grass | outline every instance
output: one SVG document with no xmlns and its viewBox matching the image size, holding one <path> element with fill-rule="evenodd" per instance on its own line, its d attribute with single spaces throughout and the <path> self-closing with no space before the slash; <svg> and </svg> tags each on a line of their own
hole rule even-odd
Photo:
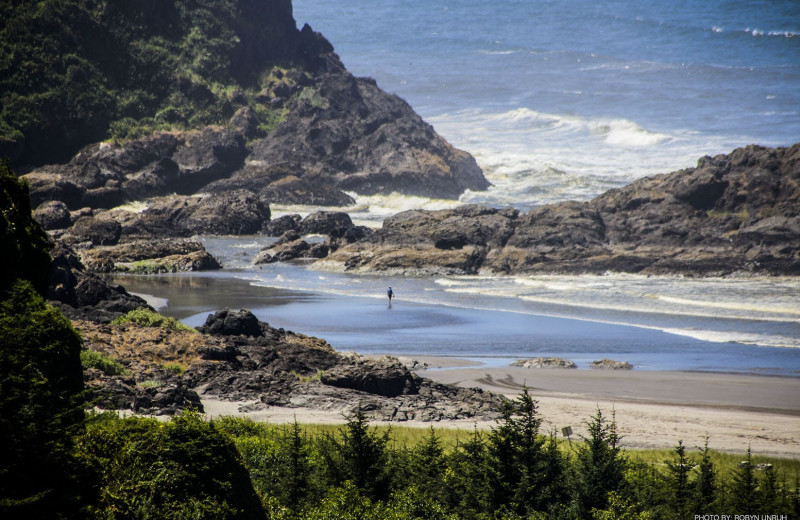
<svg viewBox="0 0 800 520">
<path fill-rule="evenodd" d="M 224 417 L 214 420 L 215 425 L 235 437 L 258 437 L 274 440 L 291 425 L 282 424 L 261 423 L 247 419 Z M 390 445 L 397 448 L 407 447 L 412 448 L 425 440 L 430 434 L 430 427 L 414 427 L 395 425 L 369 425 L 380 434 L 390 430 Z M 675 455 L 672 449 L 624 449 L 624 455 L 633 462 L 644 462 L 666 471 L 666 461 L 674 461 Z M 757 468 L 759 464 L 772 464 L 777 476 L 785 475 L 788 481 L 800 474 L 800 458 L 786 458 L 759 455 L 755 453 L 752 457 L 752 462 Z M 746 457 L 746 453 L 726 453 L 709 450 L 710 457 L 719 475 L 726 478 L 733 472 Z M 434 425 L 434 430 L 445 452 L 450 452 L 460 443 L 466 442 L 474 433 L 472 429 L 438 428 Z M 301 423 L 300 427 L 306 436 L 313 437 L 336 434 L 345 426 L 341 424 L 307 424 Z M 571 445 L 565 440 L 559 440 L 559 445 L 564 454 L 574 450 L 581 442 L 573 440 Z M 700 462 L 701 453 L 700 449 L 687 450 L 687 454 L 694 463 Z M 481 431 L 481 435 L 486 435 L 488 431 Z"/>
<path fill-rule="evenodd" d="M 124 323 L 134 323 L 142 326 L 164 328 L 170 330 L 183 331 L 196 333 L 196 330 L 172 318 L 163 316 L 156 312 L 148 310 L 143 308 L 139 308 L 129 312 L 126 315 L 118 317 L 111 322 L 112 325 L 120 325 Z"/>
<path fill-rule="evenodd" d="M 164 365 L 161 367 L 165 370 L 172 372 L 177 375 L 181 375 L 185 372 L 186 368 L 178 363 L 169 363 Z"/>
<path fill-rule="evenodd" d="M 122 364 L 106 355 L 96 351 L 88 350 L 83 350 L 80 354 L 81 365 L 85 368 L 95 368 L 107 375 L 122 375 L 130 373 Z"/>
</svg>

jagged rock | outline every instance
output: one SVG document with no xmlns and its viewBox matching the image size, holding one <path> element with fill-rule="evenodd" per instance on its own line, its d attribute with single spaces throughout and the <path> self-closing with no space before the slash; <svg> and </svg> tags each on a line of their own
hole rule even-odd
<svg viewBox="0 0 800 520">
<path fill-rule="evenodd" d="M 265 336 L 265 331 L 269 328 L 268 324 L 260 322 L 250 311 L 243 309 L 238 311 L 234 311 L 230 309 L 223 309 L 208 316 L 204 325 L 198 328 L 198 331 L 209 334 L 228 336 L 233 335 L 241 335 L 255 337 Z"/>
<path fill-rule="evenodd" d="M 590 365 L 590 368 L 595 369 L 628 370 L 633 369 L 633 365 L 627 362 L 622 361 L 618 361 L 607 359 L 593 361 Z"/>
<path fill-rule="evenodd" d="M 300 227 L 300 223 L 302 219 L 300 215 L 294 214 L 282 216 L 265 223 L 264 228 L 264 233 L 269 236 L 281 236 L 290 231 L 297 233 L 299 233 Z"/>
<path fill-rule="evenodd" d="M 243 170 L 234 176 L 246 179 L 299 177 L 314 185 L 320 180 L 341 190 L 367 194 L 398 192 L 408 194 L 446 198 L 456 198 L 467 189 L 483 190 L 489 185 L 473 158 L 468 154 L 452 147 L 414 113 L 410 106 L 398 97 L 389 95 L 380 90 L 373 80 L 354 77 L 344 70 L 318 76 L 292 96 L 287 118 L 268 138 L 257 140 Z"/>
<path fill-rule="evenodd" d="M 800 142 L 790 148 L 770 149 L 751 145 L 727 155 L 700 159 L 696 168 L 640 179 L 621 189 L 611 190 L 589 202 L 567 202 L 545 206 L 520 216 L 516 211 L 467 206 L 453 210 L 405 212 L 386 219 L 382 228 L 349 243 L 331 242 L 335 251 L 319 263 L 319 267 L 361 271 L 385 271 L 410 274 L 470 274 L 481 272 L 523 274 L 632 272 L 652 274 L 679 273 L 694 275 L 727 275 L 738 271 L 789 275 L 800 273 Z"/>
<path fill-rule="evenodd" d="M 43 203 L 33 211 L 33 215 L 36 220 L 44 229 L 48 230 L 61 229 L 72 226 L 72 219 L 68 208 L 62 201 L 49 201 Z"/>
<path fill-rule="evenodd" d="M 555 357 L 538 357 L 540 358 L 524 359 L 517 360 L 511 363 L 511 366 L 514 366 L 526 368 L 552 368 L 573 369 L 578 367 L 573 361 Z"/>
<path fill-rule="evenodd" d="M 394 397 L 404 394 L 418 394 L 418 386 L 414 376 L 397 358 L 386 356 L 379 359 L 373 359 L 363 358 L 351 364 L 340 364 L 322 374 L 320 380 L 324 384 L 341 388 L 347 388 L 387 397 Z"/>
<path fill-rule="evenodd" d="M 353 224 L 348 214 L 343 212 L 323 211 L 319 211 L 310 214 L 300 222 L 300 226 L 302 234 L 323 234 L 328 235 L 342 229 L 352 228 Z"/>
<path fill-rule="evenodd" d="M 310 256 L 311 246 L 305 240 L 297 239 L 292 241 L 274 245 L 261 250 L 254 258 L 253 262 L 255 265 L 287 261 L 302 258 L 313 258 Z"/>
<path fill-rule="evenodd" d="M 91 321 L 107 323 L 118 316 L 141 307 L 150 308 L 142 298 L 128 294 L 123 287 L 109 285 L 95 274 L 87 272 L 75 252 L 58 242 L 51 253 L 53 259 L 50 269 L 50 283 L 48 289 L 48 300 L 57 305 L 66 316 L 72 319 L 87 319 Z"/>
<path fill-rule="evenodd" d="M 76 241 L 89 241 L 96 245 L 111 245 L 115 244 L 119 241 L 122 231 L 121 225 L 108 214 L 103 214 L 93 217 L 83 217 L 77 220 L 74 225 L 70 228 L 69 233 L 74 237 Z"/>
</svg>

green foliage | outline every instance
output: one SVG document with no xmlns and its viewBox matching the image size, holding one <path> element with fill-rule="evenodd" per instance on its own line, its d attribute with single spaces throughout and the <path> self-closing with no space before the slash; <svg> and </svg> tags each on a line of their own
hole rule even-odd
<svg viewBox="0 0 800 520">
<path fill-rule="evenodd" d="M 143 308 L 139 308 L 128 312 L 128 313 L 115 319 L 110 323 L 113 325 L 120 325 L 126 323 L 134 323 L 142 326 L 164 328 L 170 330 L 178 330 L 190 332 L 196 332 L 196 330 L 170 317 L 166 317 L 156 312 Z"/>
<path fill-rule="evenodd" d="M 99 0 L 31 0 L 2 3 L 0 33 L 0 136 L 18 143 L 21 152 L 18 162 L 36 164 L 65 161 L 83 145 L 110 137 L 129 140 L 157 130 L 192 128 L 209 124 L 225 124 L 238 106 L 250 106 L 260 120 L 260 128 L 268 132 L 282 116 L 280 110 L 274 111 L 255 100 L 260 89 L 259 78 L 274 66 L 302 67 L 315 57 L 306 54 L 294 22 L 290 2 L 253 2 L 238 0 L 138 0 L 134 2 Z M 235 88 L 246 93 L 234 104 L 229 94 Z"/>
<path fill-rule="evenodd" d="M 52 512 L 58 518 L 74 507 L 78 492 L 71 455 L 72 437 L 81 427 L 83 416 L 83 384 L 80 360 L 81 340 L 67 320 L 54 308 L 46 304 L 27 281 L 19 281 L 8 291 L 7 298 L 0 303 L 0 433 L 0 517 L 45 517 L 45 513 Z"/>
<path fill-rule="evenodd" d="M 148 419 L 134 418 L 104 423 L 95 426 L 79 440 L 81 451 L 88 464 L 97 469 L 97 495 L 88 510 L 90 518 L 145 518 L 178 519 L 210 518 L 223 519 L 265 518 L 246 471 L 232 442 L 211 423 L 205 421 L 195 413 L 185 413 L 166 423 Z"/>
<path fill-rule="evenodd" d="M 349 480 L 369 498 L 384 499 L 388 497 L 390 476 L 388 465 L 387 445 L 389 440 L 389 431 L 380 436 L 374 429 L 369 428 L 366 415 L 360 405 L 350 414 L 346 425 L 339 435 L 326 435 L 326 444 L 322 455 L 327 464 L 329 481 L 334 485 L 342 485 Z"/>
<path fill-rule="evenodd" d="M 619 491 L 624 483 L 624 473 L 626 461 L 619 445 L 620 438 L 616 431 L 616 424 L 614 416 L 609 424 L 599 408 L 596 413 L 587 423 L 589 436 L 583 438 L 584 443 L 578 446 L 576 456 L 576 479 L 578 503 L 581 511 L 588 512 L 594 509 L 602 510 L 606 509 L 609 493 Z"/>
<path fill-rule="evenodd" d="M 128 370 L 121 364 L 117 361 L 100 352 L 89 350 L 82 350 L 80 353 L 80 360 L 83 368 L 95 368 L 107 375 L 120 375 L 127 374 Z"/>
<path fill-rule="evenodd" d="M 173 373 L 177 375 L 180 375 L 184 373 L 186 369 L 185 367 L 178 363 L 170 363 L 163 365 L 164 369 Z"/>
<path fill-rule="evenodd" d="M 28 187 L 12 170 L 8 161 L 0 157 L 0 250 L 2 250 L 4 268 L 0 270 L 0 299 L 18 279 L 28 280 L 42 296 L 46 293 L 49 276 L 50 257 L 49 252 L 51 245 L 46 233 L 32 217 Z"/>
</svg>

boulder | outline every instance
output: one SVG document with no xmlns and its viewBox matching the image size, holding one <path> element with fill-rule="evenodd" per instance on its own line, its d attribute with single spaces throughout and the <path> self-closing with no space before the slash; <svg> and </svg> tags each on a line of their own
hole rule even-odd
<svg viewBox="0 0 800 520">
<path fill-rule="evenodd" d="M 70 228 L 69 233 L 78 241 L 89 241 L 95 245 L 115 245 L 119 240 L 122 232 L 122 228 L 120 224 L 108 214 L 102 214 L 94 217 L 83 217 L 77 220 L 74 225 Z"/>
<path fill-rule="evenodd" d="M 33 215 L 36 220 L 44 229 L 48 230 L 61 229 L 72 226 L 72 221 L 70 212 L 66 204 L 60 201 L 48 201 L 41 204 L 34 210 Z"/>
<path fill-rule="evenodd" d="M 208 334 L 228 336 L 235 335 L 241 335 L 253 337 L 265 336 L 265 329 L 269 328 L 268 324 L 261 322 L 250 311 L 242 309 L 238 311 L 234 311 L 230 309 L 223 309 L 208 316 L 204 325 L 196 330 Z"/>
<path fill-rule="evenodd" d="M 417 382 L 407 367 L 394 357 L 386 356 L 378 359 L 363 358 L 349 364 L 341 364 L 321 374 L 320 381 L 324 384 L 336 387 L 357 390 L 386 397 L 394 397 L 405 394 L 414 394 L 418 392 Z"/>
</svg>

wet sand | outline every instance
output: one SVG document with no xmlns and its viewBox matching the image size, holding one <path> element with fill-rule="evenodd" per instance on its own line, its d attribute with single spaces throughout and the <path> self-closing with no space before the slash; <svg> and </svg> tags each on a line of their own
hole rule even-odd
<svg viewBox="0 0 800 520">
<path fill-rule="evenodd" d="M 712 373 L 537 369 L 514 367 L 476 367 L 474 362 L 445 357 L 415 357 L 417 361 L 428 363 L 429 368 L 418 372 L 420 376 L 444 383 L 482 388 L 514 398 L 525 385 L 538 402 L 545 432 L 571 425 L 574 439 L 586 433 L 585 422 L 599 407 L 607 417 L 615 414 L 623 446 L 634 449 L 670 449 L 681 439 L 690 448 L 701 448 L 708 436 L 710 448 L 725 452 L 744 453 L 749 446 L 754 454 L 800 458 L 800 379 L 791 378 Z M 341 412 L 300 409 L 272 408 L 256 412 L 240 413 L 238 403 L 204 400 L 209 416 L 234 415 L 282 424 L 291 422 L 336 424 L 345 422 Z M 434 423 L 435 428 L 487 429 L 496 423 L 464 420 Z M 402 424 L 408 426 L 428 427 L 430 423 L 411 421 Z"/>
</svg>

